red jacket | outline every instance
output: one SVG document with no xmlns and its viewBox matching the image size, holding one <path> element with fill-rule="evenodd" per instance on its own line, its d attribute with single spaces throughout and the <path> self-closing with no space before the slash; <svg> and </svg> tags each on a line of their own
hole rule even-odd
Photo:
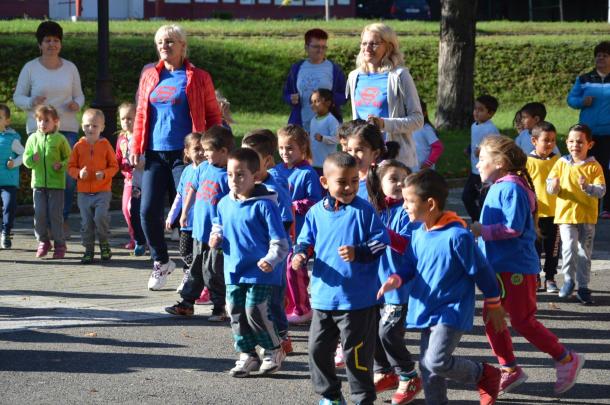
<svg viewBox="0 0 610 405">
<path fill-rule="evenodd" d="M 185 58 L 184 65 L 186 70 L 187 82 L 185 90 L 188 102 L 192 123 L 192 132 L 203 132 L 215 125 L 222 125 L 221 113 L 215 95 L 215 89 L 210 75 L 205 71 L 196 67 Z M 149 97 L 158 84 L 160 73 L 164 66 L 164 62 L 160 60 L 157 65 L 147 69 L 142 73 L 139 84 L 137 106 L 134 126 L 133 153 L 141 155 L 146 151 L 150 134 L 150 108 Z"/>
</svg>

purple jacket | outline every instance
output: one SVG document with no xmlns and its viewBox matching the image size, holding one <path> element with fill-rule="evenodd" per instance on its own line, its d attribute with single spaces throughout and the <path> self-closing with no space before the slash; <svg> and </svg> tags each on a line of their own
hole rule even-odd
<svg viewBox="0 0 610 405">
<path fill-rule="evenodd" d="M 288 122 L 290 124 L 303 125 L 301 115 L 301 102 L 295 105 L 291 103 L 290 95 L 293 94 L 298 93 L 297 86 L 297 79 L 300 68 L 305 60 L 301 60 L 291 66 L 284 88 L 283 95 L 283 99 L 291 108 L 291 113 Z M 342 122 L 341 106 L 345 104 L 347 100 L 345 96 L 346 82 L 345 76 L 339 65 L 333 62 L 331 62 L 333 66 L 333 87 L 331 90 L 334 96 L 334 107 L 330 112 L 337 118 L 338 122 Z"/>
</svg>

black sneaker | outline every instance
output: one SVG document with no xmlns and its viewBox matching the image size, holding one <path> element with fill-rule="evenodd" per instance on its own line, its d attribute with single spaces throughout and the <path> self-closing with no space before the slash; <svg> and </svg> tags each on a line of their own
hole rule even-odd
<svg viewBox="0 0 610 405">
<path fill-rule="evenodd" d="M 89 264 L 93 263 L 94 259 L 94 252 L 91 250 L 86 250 L 84 254 L 81 259 L 81 263 L 84 264 Z"/>
<path fill-rule="evenodd" d="M 111 259 L 112 255 L 112 253 L 110 247 L 108 243 L 100 243 L 100 257 L 102 261 L 107 261 Z"/>
<path fill-rule="evenodd" d="M 0 237 L 0 244 L 2 249 L 9 249 L 12 247 L 12 243 L 10 234 L 6 233 L 3 232 Z"/>
<path fill-rule="evenodd" d="M 591 292 L 592 291 L 587 288 L 579 288 L 576 295 L 577 299 L 584 305 L 586 306 L 593 305 L 594 303 Z"/>
<path fill-rule="evenodd" d="M 194 313 L 194 307 L 183 302 L 178 302 L 178 303 L 170 307 L 166 307 L 165 310 L 168 313 L 173 315 L 186 316 L 192 316 Z"/>
<path fill-rule="evenodd" d="M 213 309 L 212 314 L 206 319 L 210 322 L 214 322 L 216 323 L 221 322 L 225 322 L 230 319 L 229 318 L 224 308 L 220 309 Z"/>
</svg>

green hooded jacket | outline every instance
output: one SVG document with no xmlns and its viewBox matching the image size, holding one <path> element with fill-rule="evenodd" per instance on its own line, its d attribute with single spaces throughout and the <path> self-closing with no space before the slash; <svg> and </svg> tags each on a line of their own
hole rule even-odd
<svg viewBox="0 0 610 405">
<path fill-rule="evenodd" d="M 28 168 L 32 169 L 31 186 L 33 188 L 65 189 L 65 175 L 71 151 L 70 145 L 64 135 L 58 132 L 46 134 L 38 131 L 29 136 L 26 143 L 23 158 L 23 164 Z M 58 162 L 62 164 L 58 171 L 53 168 L 54 164 Z M 38 154 L 38 160 L 34 160 L 35 154 Z"/>
</svg>

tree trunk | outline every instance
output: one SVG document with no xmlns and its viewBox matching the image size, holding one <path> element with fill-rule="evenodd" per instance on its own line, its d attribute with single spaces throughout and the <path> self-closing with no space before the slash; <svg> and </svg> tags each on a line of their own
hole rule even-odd
<svg viewBox="0 0 610 405">
<path fill-rule="evenodd" d="M 472 121 L 472 113 L 474 98 L 474 74 L 476 19 L 477 0 L 442 0 L 438 68 L 438 81 L 436 127 L 442 129 L 461 129 L 468 128 Z"/>
</svg>

